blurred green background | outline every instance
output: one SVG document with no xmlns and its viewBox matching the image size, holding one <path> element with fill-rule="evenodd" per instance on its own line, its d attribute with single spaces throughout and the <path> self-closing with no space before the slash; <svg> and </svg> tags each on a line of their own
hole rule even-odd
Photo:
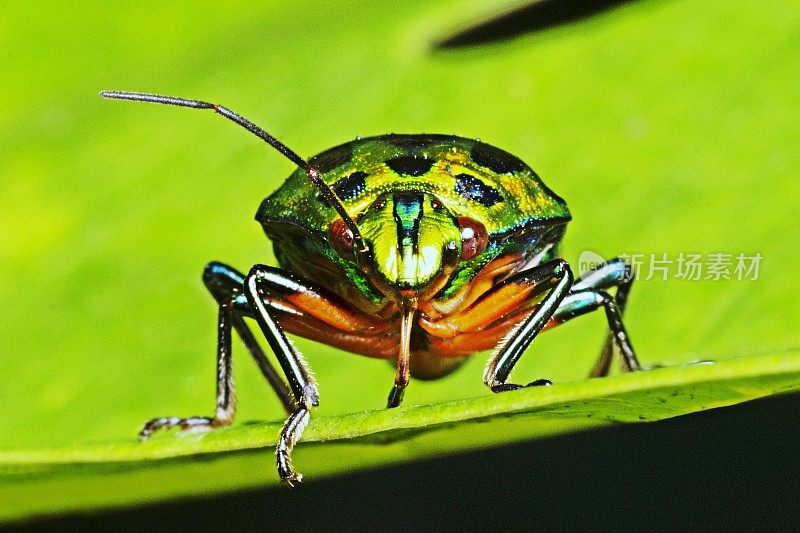
<svg viewBox="0 0 800 533">
<path fill-rule="evenodd" d="M 496 41 L 438 50 L 433 43 L 525 2 L 431 0 L 399 2 L 226 2 L 225 7 L 163 2 L 4 5 L 0 24 L 0 282 L 0 401 L 3 425 L 0 449 L 35 448 L 129 439 L 152 416 L 212 414 L 216 307 L 199 280 L 204 264 L 215 258 L 244 269 L 256 262 L 273 263 L 272 249 L 253 217 L 258 204 L 292 171 L 292 165 L 250 135 L 210 113 L 99 99 L 99 90 L 139 90 L 216 101 L 242 113 L 306 157 L 357 135 L 435 132 L 480 138 L 522 157 L 570 204 L 574 219 L 567 233 L 563 257 L 574 262 L 585 249 L 610 257 L 623 253 L 676 257 L 681 253 L 763 256 L 757 280 L 679 280 L 673 267 L 667 279 L 640 280 L 634 287 L 626 322 L 643 364 L 652 365 L 770 353 L 800 347 L 800 309 L 797 305 L 800 234 L 794 227 L 800 201 L 800 183 L 795 170 L 800 160 L 800 8 L 796 1 L 752 2 L 645 0 L 630 2 L 589 19 Z M 298 340 L 321 384 L 320 416 L 383 407 L 394 374 L 390 365 Z M 604 318 L 598 315 L 577 320 L 538 338 L 514 374 L 521 380 L 543 377 L 563 381 L 584 379 L 603 338 Z M 281 409 L 238 343 L 234 355 L 241 421 L 282 419 Z M 431 383 L 412 382 L 405 402 L 419 404 L 487 394 L 479 377 L 486 357 L 479 355 L 453 376 Z"/>
</svg>

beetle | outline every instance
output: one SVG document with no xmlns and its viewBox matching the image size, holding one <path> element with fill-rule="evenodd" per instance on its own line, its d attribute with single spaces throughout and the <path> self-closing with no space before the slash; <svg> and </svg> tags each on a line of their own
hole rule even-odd
<svg viewBox="0 0 800 533">
<path fill-rule="evenodd" d="M 493 393 L 552 383 L 544 378 L 522 385 L 506 381 L 517 362 L 539 332 L 603 307 L 610 328 L 591 376 L 607 375 L 616 345 L 626 372 L 641 369 L 621 318 L 634 277 L 630 264 L 617 257 L 575 279 L 567 261 L 559 257 L 559 245 L 571 216 L 565 201 L 552 191 L 528 165 L 512 154 L 478 140 L 439 134 L 392 134 L 358 139 L 335 147 L 306 160 L 254 123 L 222 106 L 196 100 L 142 93 L 107 91 L 102 97 L 212 110 L 250 131 L 298 166 L 282 186 L 261 202 L 255 218 L 272 241 L 279 267 L 256 264 L 245 274 L 220 262 L 207 264 L 202 279 L 218 305 L 216 409 L 213 417 L 161 417 L 147 422 L 139 435 L 144 440 L 159 428 L 208 429 L 230 425 L 236 412 L 231 367 L 231 337 L 234 329 L 283 403 L 288 416 L 281 430 L 276 452 L 278 476 L 291 484 L 303 477 L 292 468 L 291 452 L 309 421 L 310 410 L 320 403 L 317 385 L 304 358 L 287 337 L 288 332 L 355 353 L 395 361 L 396 371 L 387 406 L 398 407 L 411 377 L 431 380 L 454 372 L 471 354 L 493 349 L 482 378 Z M 279 363 L 286 383 L 269 361 L 244 318 L 256 322 Z"/>
</svg>

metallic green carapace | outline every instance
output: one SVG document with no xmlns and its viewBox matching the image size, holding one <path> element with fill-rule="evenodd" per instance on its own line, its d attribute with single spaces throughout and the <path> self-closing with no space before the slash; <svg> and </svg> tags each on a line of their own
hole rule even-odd
<svg viewBox="0 0 800 533">
<path fill-rule="evenodd" d="M 280 268 L 256 263 L 246 275 L 218 261 L 206 265 L 202 279 L 218 305 L 217 380 L 216 412 L 213 417 L 162 417 L 149 421 L 139 435 L 144 439 L 159 428 L 211 429 L 232 423 L 235 407 L 231 362 L 231 333 L 235 330 L 284 405 L 288 415 L 276 449 L 278 476 L 291 484 L 302 477 L 291 467 L 291 453 L 320 399 L 315 379 L 287 332 L 351 352 L 391 360 L 397 369 L 386 406 L 398 407 L 411 378 L 434 379 L 455 371 L 467 358 L 482 350 L 493 350 L 484 370 L 483 382 L 496 393 L 528 386 L 550 385 L 545 378 L 522 385 L 508 382 L 511 371 L 539 332 L 603 307 L 610 329 L 591 376 L 606 376 L 616 346 L 626 371 L 640 368 L 621 318 L 633 279 L 631 267 L 621 259 L 612 260 L 575 279 L 567 261 L 559 257 L 559 245 L 571 216 L 564 200 L 551 191 L 529 166 L 511 154 L 481 141 L 446 135 L 387 135 L 353 140 L 305 160 L 263 129 L 225 107 L 201 101 L 140 93 L 106 92 L 105 97 L 211 110 L 249 130 L 298 166 L 281 187 L 262 202 L 255 217 L 273 243 Z M 245 319 L 255 321 L 279 362 L 281 373 L 273 367 Z"/>
<path fill-rule="evenodd" d="M 375 271 L 381 274 L 386 282 L 403 287 L 419 288 L 431 281 L 439 270 L 449 244 L 461 254 L 461 241 L 457 217 L 466 216 L 479 222 L 487 231 L 490 245 L 479 255 L 458 265 L 450 283 L 443 290 L 442 297 L 455 293 L 485 265 L 499 255 L 516 252 L 532 258 L 550 243 L 546 259 L 558 253 L 554 245 L 570 218 L 566 203 L 545 185 L 536 173 L 518 158 L 489 144 L 456 136 L 390 134 L 354 140 L 323 152 L 309 160 L 336 194 L 351 217 L 355 219 L 373 255 Z M 292 259 L 307 261 L 297 246 L 313 255 L 322 255 L 337 264 L 369 299 L 380 298 L 380 294 L 372 289 L 353 259 L 344 258 L 328 245 L 328 230 L 339 215 L 331 205 L 323 201 L 303 169 L 297 169 L 277 191 L 262 202 L 256 217 L 274 244 L 277 255 L 283 266 L 293 267 Z M 303 233 L 307 238 L 290 241 L 285 240 L 286 233 Z M 536 230 L 547 226 L 550 232 L 547 240 Z"/>
</svg>

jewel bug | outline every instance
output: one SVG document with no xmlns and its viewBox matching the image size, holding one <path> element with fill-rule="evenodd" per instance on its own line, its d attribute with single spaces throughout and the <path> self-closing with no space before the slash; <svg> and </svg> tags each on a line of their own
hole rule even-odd
<svg viewBox="0 0 800 533">
<path fill-rule="evenodd" d="M 217 261 L 206 265 L 202 279 L 218 305 L 217 382 L 216 413 L 211 417 L 162 417 L 147 422 L 139 435 L 143 440 L 161 428 L 208 429 L 230 425 L 235 414 L 235 401 L 231 371 L 231 335 L 235 330 L 284 405 L 288 415 L 276 449 L 278 476 L 289 483 L 302 479 L 291 465 L 291 453 L 309 420 L 310 410 L 319 404 L 318 388 L 305 360 L 286 336 L 287 332 L 359 354 L 396 361 L 396 372 L 387 407 L 399 406 L 411 376 L 429 380 L 449 374 L 475 353 L 493 349 L 482 378 L 493 393 L 551 383 L 544 378 L 522 385 L 507 382 L 510 373 L 533 339 L 543 330 L 603 307 L 610 329 L 591 376 L 606 376 L 616 345 L 625 371 L 639 370 L 639 364 L 621 318 L 634 277 L 630 265 L 618 257 L 575 279 L 567 261 L 559 257 L 559 245 L 571 216 L 565 201 L 552 191 L 528 165 L 514 155 L 479 140 L 439 134 L 392 134 L 358 139 L 327 150 L 306 160 L 254 123 L 224 107 L 202 101 L 133 92 L 101 92 L 102 97 L 212 110 L 250 131 L 298 166 L 277 190 L 261 202 L 255 217 L 271 240 L 280 268 L 257 264 L 245 274 Z M 254 319 L 275 355 L 286 381 L 269 361 L 245 319 Z"/>
</svg>

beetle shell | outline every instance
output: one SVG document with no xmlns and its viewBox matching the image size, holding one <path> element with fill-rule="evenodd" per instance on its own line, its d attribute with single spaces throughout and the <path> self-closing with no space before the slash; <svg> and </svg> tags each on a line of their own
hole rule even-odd
<svg viewBox="0 0 800 533">
<path fill-rule="evenodd" d="M 388 190 L 420 191 L 435 194 L 452 212 L 469 214 L 483 223 L 492 237 L 529 224 L 557 219 L 568 221 L 570 217 L 566 202 L 546 186 L 538 175 L 525 163 L 511 154 L 486 143 L 456 136 L 425 134 L 389 134 L 381 136 L 358 139 L 327 150 L 311 158 L 308 163 L 321 173 L 326 183 L 331 186 L 353 217 L 362 212 L 378 197 Z M 278 190 L 263 201 L 255 217 L 268 230 L 271 223 L 291 223 L 310 233 L 324 235 L 337 215 L 333 208 L 325 204 L 303 170 L 298 168 Z"/>
<path fill-rule="evenodd" d="M 427 194 L 437 199 L 455 216 L 467 216 L 479 222 L 487 229 L 490 244 L 482 254 L 461 263 L 442 293 L 444 297 L 452 295 L 473 278 L 480 269 L 501 253 L 520 252 L 522 264 L 543 250 L 536 243 L 551 245 L 553 254 L 566 224 L 571 218 L 565 201 L 548 188 L 530 167 L 512 154 L 480 141 L 455 136 L 427 134 L 389 134 L 381 136 L 358 139 L 324 151 L 309 160 L 309 165 L 317 170 L 341 200 L 349 215 L 356 220 L 379 198 L 389 192 Z M 326 257 L 358 291 L 343 286 L 341 278 L 326 281 L 324 273 L 315 270 L 314 276 L 326 287 L 348 298 L 363 297 L 376 302 L 382 298 L 355 266 L 336 253 L 327 241 L 328 232 L 339 216 L 309 181 L 305 171 L 299 168 L 271 195 L 262 202 L 256 217 L 274 244 L 277 258 L 283 267 L 302 272 L 309 255 Z"/>
</svg>

